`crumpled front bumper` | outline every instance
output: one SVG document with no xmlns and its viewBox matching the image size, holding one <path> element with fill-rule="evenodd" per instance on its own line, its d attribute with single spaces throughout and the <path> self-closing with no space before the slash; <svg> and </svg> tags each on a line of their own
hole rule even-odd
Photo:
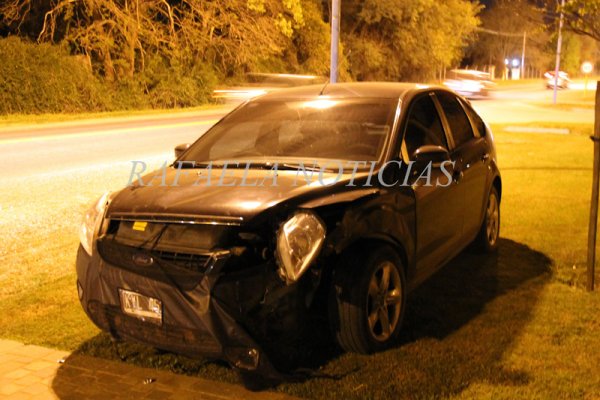
<svg viewBox="0 0 600 400">
<path fill-rule="evenodd" d="M 138 341 L 162 349 L 194 357 L 202 357 L 227 360 L 233 367 L 241 370 L 252 371 L 265 377 L 278 379 L 282 376 L 275 369 L 260 346 L 236 320 L 228 306 L 214 296 L 212 292 L 219 277 L 206 275 L 192 288 L 181 288 L 167 279 L 155 280 L 107 263 L 96 253 L 91 257 L 79 246 L 76 263 L 79 297 L 83 308 L 91 320 L 101 329 L 108 332 L 115 337 Z M 163 306 L 162 325 L 140 320 L 126 314 L 121 309 L 119 289 L 131 290 L 147 296 L 159 299 Z"/>
</svg>

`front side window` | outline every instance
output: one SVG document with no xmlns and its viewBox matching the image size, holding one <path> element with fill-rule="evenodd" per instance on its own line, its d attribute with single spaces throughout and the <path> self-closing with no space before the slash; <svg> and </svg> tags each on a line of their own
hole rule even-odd
<svg viewBox="0 0 600 400">
<path fill-rule="evenodd" d="M 415 100 L 409 110 L 409 114 L 405 130 L 404 140 L 409 158 L 411 158 L 416 150 L 420 147 L 426 145 L 432 145 L 441 146 L 447 149 L 448 145 L 441 121 L 435 105 L 429 94 Z"/>
<path fill-rule="evenodd" d="M 307 161 L 334 160 L 365 161 L 376 161 L 380 159 L 390 133 L 396 109 L 397 101 L 385 99 L 364 99 L 340 100 L 323 98 L 314 100 L 259 100 L 251 102 L 229 115 L 211 129 L 192 146 L 182 161 L 208 162 L 229 161 L 282 162 L 290 159 Z"/>
</svg>

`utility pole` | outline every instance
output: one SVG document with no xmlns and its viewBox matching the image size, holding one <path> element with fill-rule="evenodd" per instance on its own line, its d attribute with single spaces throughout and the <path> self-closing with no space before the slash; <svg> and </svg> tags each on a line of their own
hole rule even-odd
<svg viewBox="0 0 600 400">
<path fill-rule="evenodd" d="M 559 74 L 560 60 L 562 44 L 562 31 L 564 20 L 564 14 L 563 10 L 564 8 L 565 0 L 561 0 L 561 4 L 559 25 L 557 45 L 556 61 L 555 66 L 554 86 L 553 97 L 553 104 L 557 104 L 557 94 Z"/>
<path fill-rule="evenodd" d="M 588 235 L 587 275 L 587 291 L 594 291 L 595 265 L 596 239 L 597 227 L 600 178 L 600 81 L 597 82 L 595 101 L 595 120 L 594 135 L 590 137 L 594 143 L 593 179 L 589 226 Z"/>
<path fill-rule="evenodd" d="M 526 31 L 524 31 L 523 36 L 522 54 L 521 63 L 521 79 L 525 79 L 525 59 L 526 39 Z"/>
<path fill-rule="evenodd" d="M 340 20 L 341 0 L 332 0 L 331 19 L 331 39 L 330 62 L 330 83 L 337 83 L 338 73 L 339 49 Z"/>
</svg>

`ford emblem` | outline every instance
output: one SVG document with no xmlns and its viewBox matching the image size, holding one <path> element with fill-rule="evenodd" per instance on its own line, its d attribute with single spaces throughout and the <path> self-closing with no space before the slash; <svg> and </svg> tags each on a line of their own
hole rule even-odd
<svg viewBox="0 0 600 400">
<path fill-rule="evenodd" d="M 143 253 L 137 253 L 132 256 L 133 262 L 137 265 L 141 267 L 146 267 L 151 266 L 154 262 L 154 261 L 153 257 L 147 254 Z"/>
</svg>

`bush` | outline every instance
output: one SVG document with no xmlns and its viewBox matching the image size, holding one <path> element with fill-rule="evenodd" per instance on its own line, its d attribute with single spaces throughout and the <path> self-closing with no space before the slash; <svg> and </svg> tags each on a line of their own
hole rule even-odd
<svg viewBox="0 0 600 400">
<path fill-rule="evenodd" d="M 152 107 L 148 97 L 144 92 L 143 88 L 139 81 L 133 80 L 135 81 L 126 81 L 110 84 L 106 83 L 111 98 L 112 110 L 125 110 L 148 109 Z"/>
<path fill-rule="evenodd" d="M 0 114 L 72 113 L 153 108 L 187 107 L 200 105 L 209 101 L 212 89 L 218 80 L 213 69 L 202 62 L 195 61 L 193 57 L 180 57 L 183 62 L 167 60 L 157 55 L 149 59 L 143 72 L 139 72 L 130 80 L 111 83 L 94 74 L 84 56 L 71 56 L 66 48 L 45 44 L 37 44 L 15 37 L 0 39 L 0 110 Z"/>
<path fill-rule="evenodd" d="M 83 60 L 70 56 L 66 49 L 46 44 L 34 44 L 15 37 L 0 39 L 0 109 L 0 114 L 19 113 L 50 113 L 63 112 L 70 113 L 88 111 L 100 111 L 107 110 L 112 108 L 109 94 Z"/>
<path fill-rule="evenodd" d="M 151 106 L 155 108 L 167 108 L 196 106 L 210 101 L 212 89 L 217 84 L 217 78 L 215 72 L 205 64 L 199 61 L 195 62 L 192 57 L 182 57 L 185 62 L 174 60 L 168 61 L 159 56 L 154 56 L 148 62 L 144 71 L 141 75 L 141 82 L 149 99 Z"/>
</svg>

